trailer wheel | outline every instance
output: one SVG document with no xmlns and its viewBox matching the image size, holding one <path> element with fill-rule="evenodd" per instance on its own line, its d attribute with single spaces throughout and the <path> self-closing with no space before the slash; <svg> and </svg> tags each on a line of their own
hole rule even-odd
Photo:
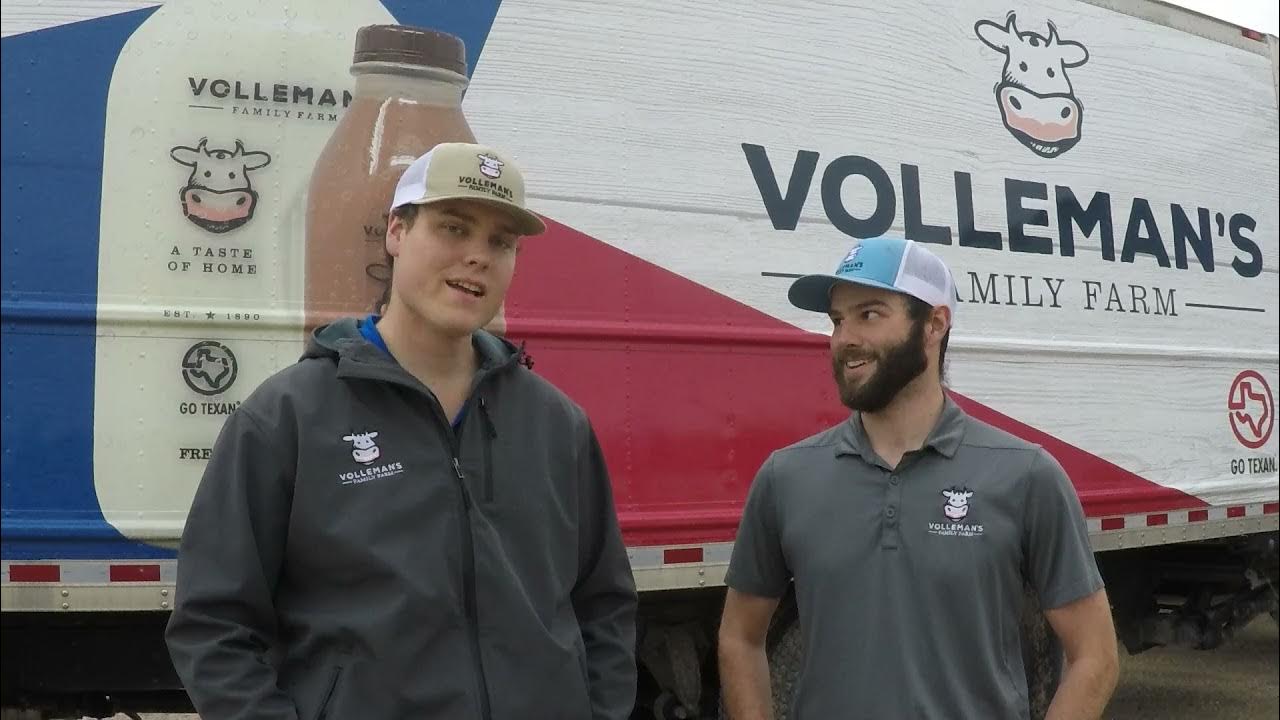
<svg viewBox="0 0 1280 720">
<path fill-rule="evenodd" d="M 803 643 L 797 608 L 793 596 L 789 595 L 775 612 L 773 623 L 768 635 L 766 649 L 772 694 L 773 716 L 776 720 L 790 720 L 792 707 L 803 656 Z M 718 714 L 719 720 L 730 720 L 721 695 Z"/>
<path fill-rule="evenodd" d="M 1027 583 L 1024 587 L 1024 609 L 1020 620 L 1024 669 L 1030 709 L 1030 720 L 1043 720 L 1059 684 L 1064 660 L 1064 655 L 1059 641 L 1043 614 L 1034 589 Z"/>
<path fill-rule="evenodd" d="M 780 633 L 775 644 L 768 652 L 768 658 L 773 701 L 773 713 L 776 720 L 790 720 L 803 654 L 803 647 L 801 629 L 798 621 L 791 621 Z"/>
</svg>

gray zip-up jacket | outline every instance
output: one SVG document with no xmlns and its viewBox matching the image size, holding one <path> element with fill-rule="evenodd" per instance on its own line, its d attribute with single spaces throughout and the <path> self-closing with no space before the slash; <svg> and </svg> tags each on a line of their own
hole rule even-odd
<svg viewBox="0 0 1280 720">
<path fill-rule="evenodd" d="M 176 669 L 203 720 L 262 719 L 433 718 L 492 720 L 624 719 L 633 708 L 635 688 L 635 585 L 619 530 L 604 459 L 589 420 L 574 402 L 521 364 L 519 350 L 482 330 L 472 340 L 483 360 L 457 434 L 430 391 L 361 335 L 354 319 L 319 329 L 300 361 L 263 382 L 225 422 L 190 510 L 179 552 L 175 606 L 165 634 Z"/>
</svg>

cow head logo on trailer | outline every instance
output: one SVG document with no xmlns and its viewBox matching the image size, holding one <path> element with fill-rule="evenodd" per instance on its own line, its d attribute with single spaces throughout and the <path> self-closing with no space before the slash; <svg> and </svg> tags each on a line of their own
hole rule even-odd
<svg viewBox="0 0 1280 720">
<path fill-rule="evenodd" d="M 267 166 L 272 160 L 266 152 L 246 152 L 241 141 L 236 140 L 234 149 L 207 149 L 207 138 L 202 138 L 196 148 L 178 146 L 171 149 L 170 154 L 175 161 L 192 169 L 186 184 L 179 192 L 184 215 L 194 224 L 209 232 L 221 234 L 242 226 L 252 218 L 258 197 L 250 182 L 249 172 Z"/>
<path fill-rule="evenodd" d="M 1036 154 L 1048 158 L 1059 156 L 1080 142 L 1082 127 L 1082 106 L 1072 87 L 1066 70 L 1084 65 L 1089 57 L 1087 49 L 1079 42 L 1060 40 L 1053 22 L 1047 22 L 1048 36 L 1033 32 L 1021 32 L 1016 28 L 1015 14 L 1010 11 L 1004 25 L 981 19 L 973 28 L 982 42 L 1005 56 L 1001 81 L 995 86 L 995 95 L 1004 125 L 1011 135 Z"/>
</svg>

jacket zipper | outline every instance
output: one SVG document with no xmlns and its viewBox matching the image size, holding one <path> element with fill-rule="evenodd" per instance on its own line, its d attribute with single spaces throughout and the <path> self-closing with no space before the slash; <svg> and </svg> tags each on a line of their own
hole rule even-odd
<svg viewBox="0 0 1280 720">
<path fill-rule="evenodd" d="M 461 513 L 459 531 L 463 552 L 463 591 L 464 609 L 467 621 L 474 675 L 476 682 L 482 720 L 493 720 L 487 680 L 482 661 L 478 621 L 478 612 L 476 594 L 474 537 L 470 511 L 473 503 L 461 465 L 459 442 L 438 400 L 427 391 L 428 403 L 435 415 L 440 435 L 450 449 L 452 467 L 458 486 Z M 476 381 L 471 390 L 471 395 L 475 396 L 481 383 L 488 373 L 483 373 Z M 399 379 L 390 380 L 422 394 L 421 390 Z M 491 462 L 486 443 L 486 467 Z"/>
<path fill-rule="evenodd" d="M 452 468 L 458 483 L 460 503 L 460 535 L 463 548 L 463 599 L 473 665 L 474 676 L 476 680 L 482 720 L 491 720 L 491 711 L 487 681 L 482 661 L 478 622 L 478 612 L 476 595 L 474 539 L 471 518 L 472 500 L 459 459 L 460 449 L 454 434 L 445 420 L 443 411 L 433 399 L 432 403 L 438 419 L 442 422 L 442 434 L 450 448 Z"/>
<path fill-rule="evenodd" d="M 483 460 L 483 487 L 482 498 L 484 503 L 492 503 L 494 499 L 494 482 L 492 462 L 492 445 L 497 436 L 496 428 L 488 412 L 485 400 L 482 396 L 479 400 L 480 412 L 487 430 L 487 436 L 484 443 Z"/>
<path fill-rule="evenodd" d="M 315 716 L 315 720 L 325 720 L 328 715 L 328 709 L 342 672 L 342 666 L 333 668 L 328 685 L 320 706 Z"/>
</svg>

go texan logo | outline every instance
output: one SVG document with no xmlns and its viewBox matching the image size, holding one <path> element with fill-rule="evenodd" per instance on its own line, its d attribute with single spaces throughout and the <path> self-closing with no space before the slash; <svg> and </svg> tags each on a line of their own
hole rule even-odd
<svg viewBox="0 0 1280 720">
<path fill-rule="evenodd" d="M 1275 421 L 1275 404 L 1271 389 L 1264 376 L 1255 370 L 1245 370 L 1237 375 L 1230 388 L 1227 405 L 1229 423 L 1232 431 L 1239 443 L 1248 449 L 1261 449 L 1271 437 Z"/>
</svg>

